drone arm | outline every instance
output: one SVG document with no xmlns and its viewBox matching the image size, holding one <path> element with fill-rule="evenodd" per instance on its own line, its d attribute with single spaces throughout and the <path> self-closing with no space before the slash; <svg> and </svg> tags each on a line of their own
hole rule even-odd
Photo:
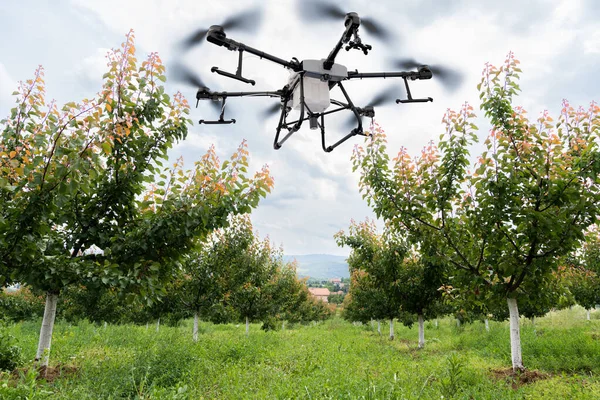
<svg viewBox="0 0 600 400">
<path fill-rule="evenodd" d="M 344 35 L 340 39 L 334 48 L 330 53 L 327 58 L 323 63 L 323 68 L 327 70 L 331 69 L 335 61 L 335 58 L 341 49 L 343 45 L 343 41 L 346 34 L 345 32 Z"/>
<path fill-rule="evenodd" d="M 224 32 L 209 32 L 206 40 L 219 46 L 223 46 L 230 50 L 246 51 L 261 58 L 263 58 L 281 65 L 294 71 L 299 71 L 300 67 L 299 63 L 286 61 L 282 59 L 259 50 L 246 45 L 240 42 L 237 42 L 225 36 Z"/>
<path fill-rule="evenodd" d="M 432 79 L 432 72 L 428 67 L 422 66 L 415 73 L 414 71 L 408 72 L 384 72 L 360 73 L 357 71 L 349 71 L 347 79 L 379 78 L 388 78 L 399 77 L 403 78 L 405 85 L 408 99 L 402 100 L 397 98 L 396 103 L 398 103 L 432 102 L 434 100 L 430 97 L 419 99 L 413 99 L 410 90 L 408 83 L 408 79 L 413 80 Z"/>
<path fill-rule="evenodd" d="M 227 124 L 236 123 L 235 118 L 228 121 L 224 119 L 226 100 L 229 97 L 282 97 L 285 93 L 283 90 L 271 92 L 266 91 L 264 92 L 211 92 L 205 88 L 205 90 L 199 90 L 196 96 L 198 105 L 199 100 L 212 100 L 216 101 L 221 99 L 222 103 L 221 108 L 221 113 L 219 119 L 215 121 L 203 120 L 198 121 L 201 124 Z"/>
<path fill-rule="evenodd" d="M 262 91 L 234 92 L 211 92 L 206 90 L 204 91 L 198 91 L 196 97 L 199 100 L 217 100 L 222 98 L 233 97 L 281 97 L 285 94 L 283 90 L 275 91 Z"/>
<path fill-rule="evenodd" d="M 426 79 L 419 77 L 419 72 L 378 72 L 360 73 L 356 71 L 348 71 L 348 79 L 380 78 L 392 78 L 396 77 L 407 78 L 412 80 L 421 79 Z"/>
<path fill-rule="evenodd" d="M 330 70 L 334 64 L 337 55 L 341 49 L 344 43 L 348 43 L 352 36 L 358 37 L 358 29 L 360 26 L 360 20 L 359 15 L 353 12 L 346 14 L 345 23 L 344 21 L 346 27 L 344 32 L 338 42 L 334 48 L 330 53 L 327 58 L 323 63 L 323 69 Z"/>
<path fill-rule="evenodd" d="M 331 69 L 335 61 L 336 56 L 342 48 L 343 44 L 348 42 L 352 35 L 355 33 L 359 26 L 359 24 L 349 23 L 345 31 L 334 48 L 330 53 L 327 58 L 323 63 L 323 68 L 327 70 Z"/>
<path fill-rule="evenodd" d="M 261 58 L 264 58 L 268 60 L 283 66 L 296 72 L 301 70 L 299 63 L 286 61 L 282 59 L 264 52 L 245 45 L 240 42 L 240 48 L 243 48 L 243 50 L 248 52 Z"/>
</svg>

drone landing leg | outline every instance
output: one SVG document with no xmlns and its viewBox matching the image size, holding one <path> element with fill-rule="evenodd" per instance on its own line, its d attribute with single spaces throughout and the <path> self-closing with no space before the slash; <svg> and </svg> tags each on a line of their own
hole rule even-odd
<svg viewBox="0 0 600 400">
<path fill-rule="evenodd" d="M 201 120 L 200 119 L 199 124 L 227 124 L 236 123 L 236 119 L 226 120 L 225 121 L 224 117 L 226 102 L 226 97 L 223 97 L 222 102 L 220 115 L 219 120 L 213 121 Z"/>
<path fill-rule="evenodd" d="M 286 111 L 285 107 L 283 107 L 278 127 L 277 128 L 273 146 L 276 151 L 281 148 L 283 144 L 291 135 L 299 130 L 302 124 L 304 118 L 305 106 L 308 111 L 309 116 L 313 114 L 308 108 L 305 103 L 303 78 L 303 74 L 302 74 L 299 81 L 300 87 L 300 95 L 301 107 L 300 116 L 298 120 L 294 126 L 290 129 L 285 122 L 285 118 L 284 118 Z M 289 132 L 280 142 L 279 139 L 280 132 L 283 126 L 286 126 Z M 289 101 L 289 95 L 285 100 L 284 105 Z M 290 90 L 290 93 L 293 93 L 293 90 Z"/>
<path fill-rule="evenodd" d="M 350 138 L 356 135 L 360 135 L 367 136 L 363 134 L 362 121 L 360 115 L 358 111 L 352 102 L 341 82 L 337 82 L 337 83 L 341 90 L 348 103 L 348 108 L 352 110 L 354 114 L 357 119 L 358 124 L 357 128 L 353 129 L 350 133 L 332 145 L 326 147 L 325 140 L 325 132 L 323 115 L 321 115 L 322 118 L 321 123 L 322 145 L 324 152 L 331 152 L 338 146 Z"/>
</svg>

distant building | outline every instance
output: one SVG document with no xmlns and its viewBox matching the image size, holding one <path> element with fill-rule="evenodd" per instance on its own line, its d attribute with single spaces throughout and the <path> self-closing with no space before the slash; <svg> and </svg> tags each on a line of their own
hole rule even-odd
<svg viewBox="0 0 600 400">
<path fill-rule="evenodd" d="M 336 284 L 341 284 L 341 279 L 339 278 L 331 278 L 329 281 L 335 285 Z"/>
<path fill-rule="evenodd" d="M 328 297 L 330 294 L 330 292 L 328 288 L 308 288 L 309 292 L 315 297 L 319 300 L 321 300 L 326 303 L 328 303 Z"/>
</svg>

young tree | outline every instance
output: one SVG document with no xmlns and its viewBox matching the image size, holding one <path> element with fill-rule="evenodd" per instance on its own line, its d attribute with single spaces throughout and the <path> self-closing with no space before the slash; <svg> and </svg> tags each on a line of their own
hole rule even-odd
<svg viewBox="0 0 600 400">
<path fill-rule="evenodd" d="M 587 319 L 590 319 L 590 310 L 600 303 L 600 236 L 597 226 L 595 226 L 586 233 L 586 239 L 578 256 L 570 257 L 570 262 L 565 272 L 567 279 L 569 290 L 576 302 L 587 310 Z"/>
<path fill-rule="evenodd" d="M 183 273 L 185 282 L 179 294 L 183 303 L 194 315 L 193 339 L 197 342 L 198 334 L 198 324 L 200 317 L 206 318 L 218 323 L 229 322 L 235 313 L 229 299 L 235 288 L 233 278 L 237 262 L 248 249 L 254 240 L 251 223 L 248 216 L 231 217 L 227 227 L 216 230 L 210 235 L 198 244 L 196 250 L 188 256 L 184 263 Z"/>
<path fill-rule="evenodd" d="M 140 66 L 135 56 L 134 35 L 130 32 L 121 48 L 108 53 L 108 69 L 102 90 L 94 100 L 85 100 L 80 104 L 68 103 L 60 111 L 53 102 L 45 109 L 43 70 L 38 68 L 34 79 L 20 85 L 17 105 L 9 117 L 1 122 L 0 171 L 0 281 L 22 282 L 46 293 L 46 305 L 36 359 L 47 366 L 57 301 L 61 290 L 71 284 L 104 285 L 125 289 L 134 289 L 148 300 L 164 292 L 163 283 L 169 281 L 178 267 L 178 259 L 192 247 L 194 240 L 225 224 L 229 214 L 248 212 L 270 189 L 273 182 L 266 167 L 252 178 L 246 176 L 248 152 L 244 142 L 230 160 L 221 164 L 212 148 L 197 162 L 193 171 L 183 171 L 180 159 L 172 168 L 162 168 L 162 161 L 167 160 L 167 151 L 175 142 L 185 138 L 189 121 L 185 116 L 190 106 L 179 92 L 171 99 L 164 91 L 165 69 L 156 53 L 151 53 Z"/>
<path fill-rule="evenodd" d="M 353 250 L 347 260 L 353 277 L 353 283 L 357 284 L 356 288 L 350 287 L 351 300 L 357 308 L 362 311 L 368 310 L 374 313 L 367 318 L 385 318 L 390 320 L 390 340 L 394 340 L 393 322 L 401 313 L 400 269 L 408 252 L 408 246 L 403 239 L 389 230 L 383 235 L 378 234 L 374 221 L 367 221 L 359 223 L 352 222 L 347 235 L 343 230 L 335 234 L 338 246 L 348 246 Z M 363 318 L 367 317 L 362 312 L 356 313 L 350 312 L 346 315 Z M 362 270 L 364 273 L 353 274 L 358 270 Z"/>
<path fill-rule="evenodd" d="M 275 272 L 265 287 L 264 291 L 267 298 L 267 309 L 265 317 L 263 319 L 263 330 L 275 329 L 275 322 L 281 321 L 283 327 L 286 319 L 290 316 L 294 319 L 293 314 L 298 312 L 297 305 L 297 301 L 300 293 L 303 289 L 307 289 L 304 281 L 298 279 L 297 274 L 297 265 L 295 260 L 292 262 L 285 262 L 281 256 L 273 260 L 275 263 Z"/>
<path fill-rule="evenodd" d="M 598 150 L 598 135 L 600 131 L 600 107 L 593 102 L 588 110 L 573 108 L 565 101 L 557 123 L 544 111 L 534 124 L 528 120 L 524 108 L 512 105 L 518 90 L 518 62 L 510 52 L 503 66 L 498 68 L 486 63 L 480 85 L 481 106 L 493 126 L 485 143 L 486 149 L 476 161 L 473 172 L 469 172 L 469 146 L 476 140 L 473 108 L 466 103 L 459 112 L 448 111 L 442 120 L 446 128 L 438 147 L 433 144 L 428 145 L 419 157 L 411 158 L 405 149 L 401 149 L 391 168 L 385 149 L 385 138 L 380 129 L 374 129 L 371 141 L 366 148 L 357 148 L 354 157 L 354 167 L 361 170 L 361 189 L 377 214 L 395 225 L 412 231 L 427 230 L 436 240 L 436 252 L 455 268 L 454 279 L 448 283 L 456 288 L 486 290 L 506 300 L 510 314 L 512 369 L 522 369 L 517 299 L 537 293 L 545 288 L 560 258 L 572 251 L 583 237 L 584 230 L 596 221 L 600 196 L 598 181 L 600 154 Z"/>
<path fill-rule="evenodd" d="M 417 317 L 419 335 L 418 348 L 424 348 L 425 343 L 424 328 L 424 321 L 433 318 L 435 318 L 444 313 L 445 309 L 443 305 L 442 292 L 439 290 L 442 286 L 446 277 L 446 273 L 445 266 L 438 257 L 430 256 L 424 248 L 419 251 L 413 248 L 400 267 L 399 283 L 401 296 L 401 302 L 404 318 L 403 323 L 407 326 L 411 326 L 413 322 L 413 315 Z"/>
<path fill-rule="evenodd" d="M 343 302 L 343 317 L 350 321 L 356 321 L 365 324 L 374 319 L 378 321 L 378 332 L 381 333 L 381 319 L 388 318 L 384 313 L 386 300 L 385 295 L 382 290 L 377 287 L 375 281 L 368 273 L 361 269 L 356 269 L 351 274 L 350 289 Z M 392 334 L 392 327 L 389 332 Z"/>
<path fill-rule="evenodd" d="M 267 315 L 272 300 L 269 294 L 268 287 L 276 277 L 278 262 L 282 257 L 282 251 L 274 249 L 268 237 L 261 241 L 253 235 L 252 226 L 248 217 L 245 222 L 245 230 L 253 240 L 249 241 L 248 247 L 233 260 L 231 267 L 231 294 L 227 300 L 239 314 L 241 320 L 245 321 L 246 327 L 246 335 L 249 335 L 249 322 L 262 321 Z"/>
<path fill-rule="evenodd" d="M 306 323 L 312 321 L 320 321 L 328 319 L 332 314 L 332 312 L 323 301 L 316 299 L 309 291 L 305 279 L 300 280 L 296 278 L 294 283 L 291 288 L 290 296 L 283 310 L 282 317 L 283 321 L 288 321 L 292 323 Z"/>
<path fill-rule="evenodd" d="M 336 235 L 340 243 L 348 243 L 353 249 L 349 262 L 352 268 L 359 266 L 365 271 L 355 271 L 352 275 L 351 300 L 346 304 L 349 308 L 347 315 L 356 318 L 362 318 L 363 322 L 368 318 L 365 311 L 371 313 L 370 318 L 378 318 L 381 312 L 387 309 L 385 304 L 390 304 L 398 319 L 406 326 L 412 326 L 416 317 L 419 327 L 419 348 L 424 348 L 424 320 L 438 316 L 444 309 L 442 305 L 442 293 L 439 289 L 444 284 L 445 270 L 443 263 L 437 258 L 429 255 L 427 249 L 418 250 L 415 246 L 409 246 L 405 238 L 393 231 L 389 225 L 383 234 L 378 234 L 374 224 L 367 222 L 359 224 L 353 224 L 350 228 L 350 234 L 346 236 L 341 232 Z"/>
</svg>

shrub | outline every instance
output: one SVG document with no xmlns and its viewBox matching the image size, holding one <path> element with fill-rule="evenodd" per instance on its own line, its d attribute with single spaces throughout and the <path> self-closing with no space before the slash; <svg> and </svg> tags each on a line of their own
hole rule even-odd
<svg viewBox="0 0 600 400">
<path fill-rule="evenodd" d="M 19 290 L 12 292 L 5 291 L 0 288 L 0 315 L 9 320 L 14 322 L 41 318 L 43 315 L 45 301 L 43 297 L 35 294 L 27 287 L 21 287 Z"/>
<path fill-rule="evenodd" d="M 22 362 L 23 360 L 21 352 L 21 348 L 15 344 L 15 338 L 7 333 L 2 325 L 2 321 L 0 321 L 0 371 L 4 370 L 11 371 L 18 367 Z"/>
</svg>

